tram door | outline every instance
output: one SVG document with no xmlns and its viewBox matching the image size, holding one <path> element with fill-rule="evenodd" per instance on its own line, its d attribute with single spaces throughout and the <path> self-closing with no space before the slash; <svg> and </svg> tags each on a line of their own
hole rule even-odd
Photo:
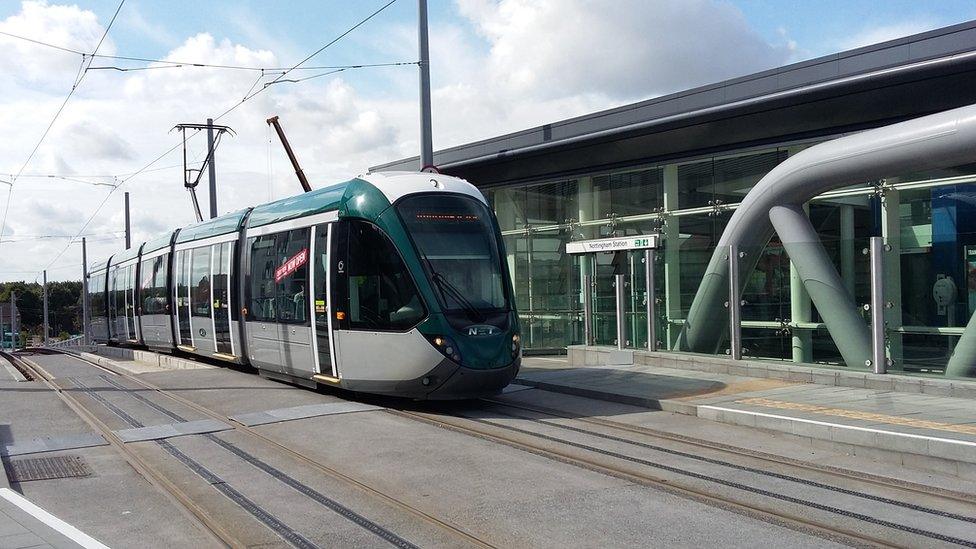
<svg viewBox="0 0 976 549">
<path fill-rule="evenodd" d="M 136 328 L 135 314 L 136 316 L 135 296 L 136 276 L 137 264 L 133 263 L 126 268 L 125 303 L 125 311 L 127 334 L 128 341 L 137 341 L 139 338 Z"/>
<path fill-rule="evenodd" d="M 231 356 L 235 355 L 232 341 L 230 315 L 231 308 L 230 279 L 234 242 L 226 242 L 213 245 L 212 273 L 214 329 L 214 334 L 217 353 Z"/>
<path fill-rule="evenodd" d="M 333 228 L 336 224 L 330 223 L 317 225 L 314 229 L 313 255 L 314 281 L 313 306 L 315 334 L 316 366 L 318 373 L 334 377 L 338 377 L 332 350 L 332 330 L 331 315 L 333 299 L 331 299 L 332 271 L 330 264 L 332 257 Z"/>
</svg>

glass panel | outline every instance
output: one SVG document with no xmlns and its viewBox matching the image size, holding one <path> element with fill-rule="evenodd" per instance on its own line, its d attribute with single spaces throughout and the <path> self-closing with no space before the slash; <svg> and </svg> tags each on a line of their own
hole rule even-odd
<svg viewBox="0 0 976 549">
<path fill-rule="evenodd" d="M 278 261 L 276 249 L 278 234 L 270 234 L 249 239 L 249 246 L 251 255 L 250 268 L 250 305 L 248 309 L 248 320 L 267 322 L 275 322 L 275 295 L 276 291 L 274 276 Z"/>
<path fill-rule="evenodd" d="M 615 274 L 629 275 L 630 265 L 628 251 L 593 254 L 595 293 L 593 304 L 593 320 L 594 340 L 597 345 L 617 345 Z M 629 308 L 625 302 L 623 311 L 626 315 Z"/>
<path fill-rule="evenodd" d="M 328 250 L 329 224 L 321 224 L 316 227 L 315 235 L 313 264 L 315 289 L 314 290 L 314 308 L 319 371 L 324 372 L 333 372 L 331 360 L 329 321 L 330 310 L 329 303 L 331 299 L 328 291 L 329 261 Z"/>
<path fill-rule="evenodd" d="M 276 318 L 278 323 L 301 324 L 307 324 L 309 313 L 308 297 L 306 289 L 308 285 L 308 262 L 309 228 L 301 228 L 278 234 L 277 245 L 277 267 L 274 274 L 276 285 L 277 297 Z"/>
<path fill-rule="evenodd" d="M 192 316 L 209 319 L 211 315 L 211 288 L 210 281 L 211 259 L 211 251 L 210 246 L 192 249 L 192 261 L 190 281 L 192 285 L 191 292 L 191 302 Z"/>
<path fill-rule="evenodd" d="M 167 304 L 166 285 L 168 262 L 168 254 L 145 261 L 142 266 L 143 278 L 141 289 L 142 303 L 142 315 L 163 315 L 168 314 Z"/>
<path fill-rule="evenodd" d="M 529 267 L 531 271 L 531 298 L 523 313 L 529 313 L 533 322 L 528 327 L 526 348 L 539 349 L 557 349 L 582 341 L 582 309 L 580 289 L 581 281 L 580 257 L 566 254 L 565 247 L 571 236 L 567 230 L 535 232 L 530 237 Z"/>
<path fill-rule="evenodd" d="M 135 328 L 135 286 L 136 264 L 132 264 L 126 268 L 126 313 L 127 335 L 130 340 L 134 340 L 138 338 Z"/>
<path fill-rule="evenodd" d="M 176 263 L 177 267 L 177 308 L 179 323 L 179 335 L 180 343 L 184 345 L 192 345 L 192 333 L 190 323 L 190 316 L 191 312 L 190 301 L 190 250 L 184 250 L 177 253 Z"/>
<path fill-rule="evenodd" d="M 751 273 L 744 273 L 745 285 L 742 298 L 746 303 L 741 306 L 742 320 L 747 321 L 785 321 L 791 319 L 790 298 L 790 264 L 788 256 L 778 238 L 774 237 L 761 253 L 758 263 Z M 755 356 L 766 356 L 760 353 Z"/>
<path fill-rule="evenodd" d="M 577 182 L 572 180 L 525 187 L 525 214 L 526 224 L 533 226 L 544 226 L 565 224 L 578 217 L 577 200 Z"/>
<path fill-rule="evenodd" d="M 409 328 L 419 322 L 427 314 L 410 274 L 389 238 L 376 226 L 360 221 L 354 221 L 349 224 L 349 256 L 346 267 L 349 290 L 349 323 L 354 329 L 401 330 Z"/>
<path fill-rule="evenodd" d="M 754 357 L 773 358 L 783 360 L 792 360 L 792 339 L 789 331 L 781 328 L 760 328 L 743 326 L 742 331 L 743 356 Z"/>
<path fill-rule="evenodd" d="M 482 203 L 470 198 L 453 195 L 412 196 L 403 200 L 396 207 L 424 264 L 425 270 L 436 288 L 442 305 L 447 312 L 465 311 L 471 321 L 483 322 L 485 318 L 481 312 L 509 309 L 506 283 L 501 266 L 501 258 L 490 214 Z"/>
<path fill-rule="evenodd" d="M 679 190 L 678 205 L 683 209 L 707 206 L 714 204 L 728 204 L 740 202 L 755 184 L 778 164 L 787 158 L 786 149 L 708 160 L 678 165 L 678 186 Z"/>
<path fill-rule="evenodd" d="M 721 235 L 731 216 L 731 211 L 723 211 L 715 215 L 703 214 L 682 217 L 678 218 L 679 234 L 680 301 L 682 318 L 686 318 L 691 305 L 704 275 L 705 271 Z M 721 314 L 726 318 L 728 313 L 723 310 Z"/>
<path fill-rule="evenodd" d="M 621 216 L 637 215 L 650 213 L 663 206 L 663 170 L 659 168 L 653 168 L 644 170 L 612 174 L 609 177 L 611 210 L 614 215 Z"/>
<path fill-rule="evenodd" d="M 213 268 L 213 290 L 214 324 L 218 353 L 233 354 L 231 342 L 230 323 L 230 304 L 229 269 L 233 243 L 227 242 L 213 246 L 214 251 Z"/>
<path fill-rule="evenodd" d="M 411 277 L 399 254 L 387 236 L 376 227 L 366 222 L 352 221 L 349 225 L 347 272 L 348 288 L 348 316 L 351 327 L 362 329 L 408 329 L 418 322 L 427 314 Z"/>
<path fill-rule="evenodd" d="M 526 224 L 525 209 L 525 191 L 524 187 L 521 188 L 511 187 L 510 188 L 498 189 L 493 192 L 494 208 L 499 226 L 502 231 L 524 228 Z"/>
</svg>

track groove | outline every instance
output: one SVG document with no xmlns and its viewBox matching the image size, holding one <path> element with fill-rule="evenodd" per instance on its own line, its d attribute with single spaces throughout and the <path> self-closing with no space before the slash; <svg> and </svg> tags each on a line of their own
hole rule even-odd
<svg viewBox="0 0 976 549">
<path fill-rule="evenodd" d="M 314 460 L 270 438 L 250 427 L 230 422 L 234 430 L 259 441 L 333 478 L 349 485 L 454 536 L 461 542 L 474 547 L 491 548 L 495 547 L 449 522 L 442 520 L 351 477 Z M 209 417 L 226 423 L 228 419 L 224 415 L 130 374 L 101 365 L 70 352 L 58 350 L 52 352 L 66 356 L 110 374 L 114 377 L 123 379 Z M 291 487 L 327 507 L 336 506 L 333 510 L 397 547 L 411 548 L 416 546 L 331 499 L 292 478 L 295 484 Z M 170 418 L 179 421 L 185 421 L 182 417 L 150 400 L 136 390 L 127 388 L 105 375 L 100 378 Z M 252 462 L 238 453 L 247 454 L 234 445 L 218 438 L 213 433 L 202 436 L 210 438 L 219 445 L 260 469 L 264 466 L 275 469 L 247 453 Z"/>
</svg>

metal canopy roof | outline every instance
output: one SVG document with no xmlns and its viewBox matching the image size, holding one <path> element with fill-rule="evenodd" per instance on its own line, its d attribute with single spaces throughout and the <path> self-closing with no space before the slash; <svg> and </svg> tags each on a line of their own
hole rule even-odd
<svg viewBox="0 0 976 549">
<path fill-rule="evenodd" d="M 973 103 L 976 93 L 976 20 L 709 85 L 436 152 L 435 163 L 442 172 L 466 178 L 480 186 L 536 180 L 646 162 L 834 134 L 863 129 Z M 419 160 L 416 156 L 375 167 L 374 171 L 417 169 Z"/>
</svg>

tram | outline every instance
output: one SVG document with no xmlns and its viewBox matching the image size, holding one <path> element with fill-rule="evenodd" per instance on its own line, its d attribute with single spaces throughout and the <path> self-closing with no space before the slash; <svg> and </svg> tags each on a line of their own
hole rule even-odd
<svg viewBox="0 0 976 549">
<path fill-rule="evenodd" d="M 499 227 L 481 192 L 464 180 L 439 174 L 404 172 L 366 174 L 346 182 L 236 212 L 185 227 L 116 254 L 87 272 L 93 336 L 96 342 L 168 352 L 182 352 L 256 368 L 265 377 L 311 387 L 329 385 L 355 391 L 425 399 L 471 398 L 497 392 L 515 378 L 521 363 L 520 329 Z"/>
</svg>

